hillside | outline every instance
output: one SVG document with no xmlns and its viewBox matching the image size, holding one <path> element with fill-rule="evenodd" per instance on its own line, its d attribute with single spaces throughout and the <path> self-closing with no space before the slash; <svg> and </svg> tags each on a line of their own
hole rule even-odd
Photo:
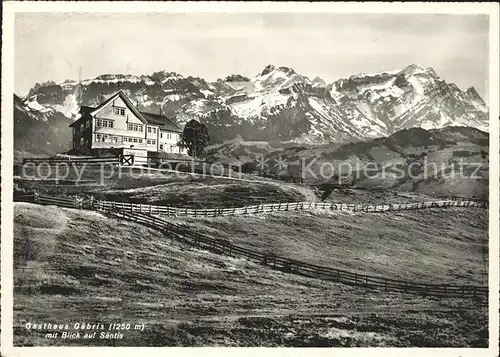
<svg viewBox="0 0 500 357">
<path fill-rule="evenodd" d="M 72 135 L 70 125 L 72 121 L 60 112 L 48 110 L 42 106 L 27 105 L 18 96 L 14 95 L 14 146 L 15 158 L 19 159 L 23 157 L 44 156 L 51 156 L 69 150 L 71 146 Z"/>
<path fill-rule="evenodd" d="M 297 176 L 303 175 L 305 182 L 314 185 L 347 183 L 359 188 L 387 188 L 424 193 L 432 196 L 449 195 L 486 199 L 488 195 L 489 143 L 488 133 L 473 128 L 463 127 L 446 127 L 441 129 L 426 130 L 421 128 L 412 128 L 399 131 L 389 136 L 375 139 L 320 147 L 305 146 L 274 150 L 264 155 L 267 162 L 266 169 L 277 174 Z M 253 165 L 258 167 L 261 153 L 257 150 L 253 155 Z M 280 160 L 284 160 L 286 167 L 276 165 Z"/>
<path fill-rule="evenodd" d="M 277 214 L 247 217 L 198 218 L 183 219 L 179 221 L 190 227 L 218 239 L 227 239 L 236 245 L 261 252 L 268 252 L 313 264 L 347 270 L 361 274 L 366 273 L 383 277 L 413 281 L 423 281 L 436 283 L 486 285 L 488 280 L 487 268 L 488 264 L 487 209 L 476 209 L 453 208 L 378 214 L 330 212 L 319 210 L 315 212 L 303 213 Z"/>
<path fill-rule="evenodd" d="M 240 136 L 244 139 L 312 144 L 323 144 L 335 141 L 362 140 L 390 135 L 405 128 L 420 127 L 427 129 L 440 128 L 447 126 L 471 126 L 486 131 L 488 127 L 488 107 L 473 87 L 463 91 L 454 84 L 445 82 L 432 69 L 411 65 L 399 70 L 372 74 L 359 74 L 328 83 L 320 78 L 310 79 L 288 67 L 270 65 L 250 79 L 234 73 L 214 82 L 208 82 L 202 78 L 187 76 L 172 72 L 162 71 L 147 75 L 104 74 L 92 79 L 77 81 L 68 80 L 59 84 L 52 82 L 37 85 L 30 90 L 24 101 L 26 106 L 64 115 L 69 118 L 77 119 L 79 105 L 96 106 L 108 96 L 120 89 L 125 91 L 139 106 L 141 110 L 155 113 L 159 110 L 183 124 L 192 118 L 207 124 L 213 144 Z"/>
<path fill-rule="evenodd" d="M 184 246 L 152 230 L 136 224 L 114 220 L 93 212 L 62 209 L 56 207 L 17 203 L 14 209 L 15 224 L 14 229 L 14 345 L 67 346 L 300 346 L 364 346 L 487 347 L 487 309 L 468 299 L 442 299 L 377 292 L 279 272 L 243 259 L 229 258 Z M 54 320 L 72 323 L 81 321 L 92 323 L 116 321 L 133 324 L 132 331 L 124 331 L 123 339 L 45 339 L 46 330 L 26 331 L 25 322 Z M 441 253 L 430 250 L 426 265 L 440 267 L 452 263 L 456 274 L 482 270 L 477 264 L 475 247 L 467 265 L 460 264 L 464 259 L 457 249 L 449 250 L 445 265 L 438 258 Z M 407 240 L 408 250 L 424 247 L 416 240 Z M 144 324 L 144 331 L 134 331 L 135 324 Z M 385 246 L 375 246 L 377 253 L 384 254 Z M 244 231 L 237 226 L 238 240 Z M 465 236 L 459 243 L 464 244 L 470 240 Z M 352 235 L 361 244 L 362 236 Z M 202 220 L 201 225 L 210 223 Z"/>
</svg>

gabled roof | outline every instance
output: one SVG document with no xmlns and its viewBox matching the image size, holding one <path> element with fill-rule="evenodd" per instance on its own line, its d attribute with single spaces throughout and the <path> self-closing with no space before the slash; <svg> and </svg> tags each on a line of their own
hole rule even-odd
<svg viewBox="0 0 500 357">
<path fill-rule="evenodd" d="M 147 120 L 144 117 L 133 104 L 121 89 L 118 92 L 111 96 L 97 107 L 94 111 L 89 114 L 94 115 L 96 114 L 111 102 L 117 98 L 118 97 L 120 97 L 128 108 L 130 110 L 144 123 L 147 124 Z"/>
<path fill-rule="evenodd" d="M 160 129 L 165 130 L 176 132 L 182 132 L 182 130 L 177 124 L 167 117 L 162 115 L 144 112 L 140 112 L 145 118 L 146 119 L 148 123 L 160 125 Z"/>
<path fill-rule="evenodd" d="M 161 130 L 164 130 L 176 132 L 182 132 L 182 129 L 173 121 L 169 118 L 162 115 L 144 112 L 139 111 L 133 104 L 123 91 L 120 90 L 114 94 L 107 99 L 97 107 L 83 106 L 82 105 L 80 109 L 81 117 L 70 125 L 70 127 L 75 125 L 78 122 L 87 116 L 96 114 L 114 100 L 118 97 L 122 99 L 126 106 L 145 124 L 152 124 L 159 125 Z"/>
</svg>

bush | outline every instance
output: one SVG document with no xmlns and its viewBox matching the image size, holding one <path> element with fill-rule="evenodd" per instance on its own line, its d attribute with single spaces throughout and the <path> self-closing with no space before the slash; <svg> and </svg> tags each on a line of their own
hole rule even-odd
<svg viewBox="0 0 500 357">
<path fill-rule="evenodd" d="M 455 150 L 457 151 L 453 151 L 453 157 L 468 157 L 473 156 L 479 154 L 476 152 L 472 152 L 464 150 Z"/>
<path fill-rule="evenodd" d="M 256 162 L 245 162 L 241 167 L 242 172 L 247 173 L 254 171 L 258 171 L 258 169 L 255 163 Z"/>
</svg>

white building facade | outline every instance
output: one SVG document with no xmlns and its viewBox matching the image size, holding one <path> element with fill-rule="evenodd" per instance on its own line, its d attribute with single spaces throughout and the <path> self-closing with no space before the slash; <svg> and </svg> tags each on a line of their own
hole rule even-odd
<svg viewBox="0 0 500 357">
<path fill-rule="evenodd" d="M 187 150 L 179 145 L 183 130 L 174 122 L 165 116 L 157 114 L 142 112 L 137 109 L 122 91 L 119 91 L 95 108 L 82 106 L 80 111 L 81 117 L 70 125 L 73 129 L 73 149 L 82 151 L 96 149 L 114 149 L 118 148 L 139 149 L 149 152 L 162 152 L 176 154 L 187 154 Z"/>
</svg>

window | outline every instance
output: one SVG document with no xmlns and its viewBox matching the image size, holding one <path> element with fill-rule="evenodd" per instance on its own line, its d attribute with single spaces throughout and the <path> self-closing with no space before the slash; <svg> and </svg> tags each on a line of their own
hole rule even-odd
<svg viewBox="0 0 500 357">
<path fill-rule="evenodd" d="M 160 137 L 163 138 L 163 133 L 160 133 Z"/>
<path fill-rule="evenodd" d="M 147 144 L 152 145 L 156 145 L 156 140 L 149 140 L 148 138 L 147 143 Z"/>
<path fill-rule="evenodd" d="M 96 134 L 96 141 L 101 142 L 111 142 L 111 137 L 107 135 L 99 134 L 100 133 Z"/>
<path fill-rule="evenodd" d="M 84 144 L 84 139 L 82 136 L 80 139 L 80 145 L 83 146 Z"/>
<path fill-rule="evenodd" d="M 90 120 L 86 122 L 86 128 L 89 128 L 91 123 L 91 120 Z"/>
<path fill-rule="evenodd" d="M 113 138 L 113 143 L 118 143 L 118 138 L 119 137 L 115 136 Z"/>
<path fill-rule="evenodd" d="M 80 126 L 80 131 L 83 132 L 84 130 L 84 126 L 83 122 Z"/>
<path fill-rule="evenodd" d="M 167 135 L 167 139 L 171 139 L 171 135 L 169 132 Z"/>
<path fill-rule="evenodd" d="M 122 116 L 125 116 L 125 110 L 124 108 L 114 107 L 114 114 Z"/>
<path fill-rule="evenodd" d="M 134 124 L 129 124 L 128 126 L 128 130 L 131 131 L 137 131 L 142 132 L 143 130 L 143 129 L 142 125 Z"/>
<path fill-rule="evenodd" d="M 163 151 L 163 144 L 160 144 L 160 150 Z"/>
<path fill-rule="evenodd" d="M 150 133 L 152 132 L 152 128 L 148 126 L 147 128 L 147 132 Z"/>
<path fill-rule="evenodd" d="M 136 143 L 138 142 L 138 139 L 137 138 L 133 138 L 133 142 Z"/>
<path fill-rule="evenodd" d="M 144 141 L 141 139 L 139 139 L 138 142 L 141 143 Z"/>
<path fill-rule="evenodd" d="M 113 128 L 114 126 L 114 122 L 112 120 L 98 119 L 96 121 L 96 127 L 106 127 Z"/>
</svg>

